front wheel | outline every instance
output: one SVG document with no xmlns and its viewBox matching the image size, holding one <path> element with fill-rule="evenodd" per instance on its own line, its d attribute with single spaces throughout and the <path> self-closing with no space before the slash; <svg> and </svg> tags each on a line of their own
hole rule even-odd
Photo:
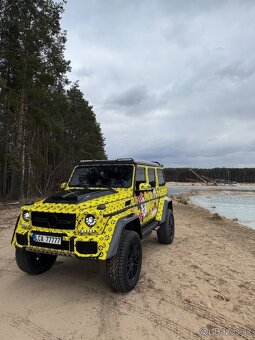
<svg viewBox="0 0 255 340">
<path fill-rule="evenodd" d="M 172 243 L 174 239 L 175 227 L 174 218 L 172 210 L 169 209 L 167 212 L 167 216 L 165 221 L 160 227 L 157 231 L 157 235 L 159 243 L 164 244 L 170 244 Z"/>
<path fill-rule="evenodd" d="M 123 292 L 128 292 L 132 290 L 136 285 L 139 279 L 141 269 L 142 261 L 142 248 L 140 238 L 138 234 L 134 231 L 124 230 L 119 246 L 117 254 L 111 258 L 107 259 L 106 264 L 106 275 L 108 284 L 113 290 Z"/>
<path fill-rule="evenodd" d="M 55 261 L 57 257 L 56 255 L 52 255 L 41 253 L 32 252 L 28 251 L 24 248 L 16 248 L 16 262 L 19 268 L 23 271 L 27 273 L 35 275 L 40 274 L 47 271 L 51 268 Z"/>
</svg>

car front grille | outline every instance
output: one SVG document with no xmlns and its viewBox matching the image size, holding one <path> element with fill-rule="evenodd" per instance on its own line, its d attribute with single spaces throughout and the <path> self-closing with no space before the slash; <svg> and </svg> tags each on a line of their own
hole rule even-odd
<svg viewBox="0 0 255 340">
<path fill-rule="evenodd" d="M 57 213 L 39 212 L 32 212 L 32 225 L 37 227 L 48 228 L 56 229 L 73 230 L 75 229 L 76 215 L 74 214 Z"/>
</svg>

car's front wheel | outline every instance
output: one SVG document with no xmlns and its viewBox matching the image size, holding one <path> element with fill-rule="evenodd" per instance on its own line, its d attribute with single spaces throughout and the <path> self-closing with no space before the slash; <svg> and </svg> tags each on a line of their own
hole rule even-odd
<svg viewBox="0 0 255 340">
<path fill-rule="evenodd" d="M 52 255 L 46 254 L 27 251 L 25 248 L 18 248 L 17 246 L 16 251 L 16 262 L 19 268 L 23 271 L 30 274 L 36 275 L 45 272 L 51 268 L 55 261 L 57 257 L 56 255 Z"/>
<path fill-rule="evenodd" d="M 122 238 L 120 242 L 117 254 L 111 258 L 106 261 L 106 273 L 107 281 L 109 285 L 113 290 L 123 292 L 127 292 L 132 290 L 136 285 L 139 279 L 141 269 L 142 261 L 142 247 L 140 238 L 138 234 L 133 231 L 125 230 L 123 233 Z"/>
</svg>

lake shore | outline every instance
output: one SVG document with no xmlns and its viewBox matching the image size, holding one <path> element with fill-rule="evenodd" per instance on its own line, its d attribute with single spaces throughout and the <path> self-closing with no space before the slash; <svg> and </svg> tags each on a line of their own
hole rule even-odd
<svg viewBox="0 0 255 340">
<path fill-rule="evenodd" d="M 255 192 L 255 183 L 243 183 L 229 184 L 207 185 L 205 183 L 197 182 L 193 183 L 187 182 L 167 182 L 166 184 L 168 188 L 168 193 L 171 194 L 176 195 L 180 193 L 193 192 L 213 192 L 221 191 L 242 192 Z"/>
<path fill-rule="evenodd" d="M 255 214 L 254 210 L 255 202 L 255 183 L 250 183 L 249 185 L 243 184 L 234 185 L 208 186 L 200 183 L 193 185 L 190 183 L 182 183 L 170 182 L 167 183 L 169 196 L 175 198 L 176 200 L 185 204 L 189 203 L 190 205 L 199 206 L 215 214 L 219 214 L 222 218 L 226 218 L 251 228 L 255 230 Z"/>
<path fill-rule="evenodd" d="M 228 330 L 239 330 L 242 336 L 221 336 L 216 339 L 251 339 L 255 334 L 255 317 L 254 313 L 255 297 L 254 273 L 255 267 L 255 231 L 232 221 L 218 217 L 199 207 L 180 203 L 174 199 L 174 208 L 176 224 L 176 238 L 171 246 L 159 245 L 154 232 L 143 244 L 143 266 L 140 280 L 135 290 L 127 294 L 117 294 L 110 291 L 104 280 L 104 263 L 80 261 L 74 258 L 59 257 L 56 263 L 50 271 L 40 276 L 31 276 L 21 272 L 16 266 L 14 258 L 14 249 L 9 245 L 18 211 L 17 207 L 1 207 L 0 230 L 0 325 L 2 338 L 25 339 L 139 339 L 198 339 L 204 338 L 199 332 L 200 328 Z M 206 336 L 206 339 L 212 339 L 216 336 Z"/>
</svg>

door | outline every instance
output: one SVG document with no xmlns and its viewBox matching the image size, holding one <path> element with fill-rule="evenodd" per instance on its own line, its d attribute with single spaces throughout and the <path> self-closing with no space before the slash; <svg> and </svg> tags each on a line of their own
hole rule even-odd
<svg viewBox="0 0 255 340">
<path fill-rule="evenodd" d="M 159 202 L 158 197 L 156 179 L 156 169 L 154 168 L 148 168 L 148 182 L 151 188 L 149 195 L 148 212 L 149 217 L 150 215 L 150 219 L 154 219 L 157 213 L 158 205 Z"/>
<path fill-rule="evenodd" d="M 137 206 L 137 214 L 140 220 L 141 226 L 150 220 L 149 214 L 148 216 L 149 206 L 149 199 L 151 195 L 150 191 L 143 189 L 141 189 L 141 184 L 144 185 L 148 184 L 146 172 L 146 167 L 142 166 L 137 166 L 136 170 L 135 183 L 135 198 Z"/>
</svg>

